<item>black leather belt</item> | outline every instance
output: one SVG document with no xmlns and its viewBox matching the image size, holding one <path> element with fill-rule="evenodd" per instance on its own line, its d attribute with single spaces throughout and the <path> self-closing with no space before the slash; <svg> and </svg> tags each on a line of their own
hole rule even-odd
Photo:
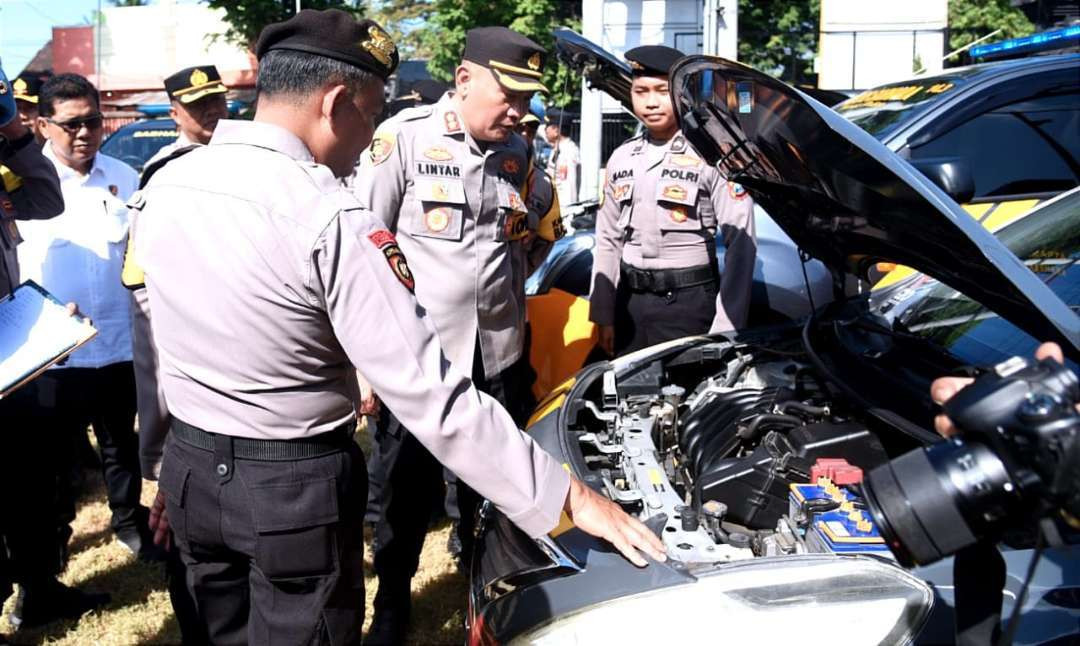
<svg viewBox="0 0 1080 646">
<path fill-rule="evenodd" d="M 688 268 L 655 270 L 642 270 L 621 262 L 620 271 L 621 275 L 620 281 L 632 290 L 664 293 L 677 289 L 715 282 L 716 278 L 713 267 L 709 265 Z"/>
<path fill-rule="evenodd" d="M 289 440 L 271 440 L 237 437 L 232 437 L 232 453 L 235 458 L 266 461 L 284 461 L 319 457 L 341 451 L 351 441 L 356 422 L 349 422 L 336 429 L 313 436 Z M 193 447 L 214 452 L 216 434 L 205 431 L 173 417 L 171 428 L 173 435 L 179 440 Z"/>
</svg>

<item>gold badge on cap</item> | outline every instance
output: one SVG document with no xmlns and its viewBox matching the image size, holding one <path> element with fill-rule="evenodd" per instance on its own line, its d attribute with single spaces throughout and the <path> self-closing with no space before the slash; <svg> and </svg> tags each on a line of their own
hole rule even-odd
<svg viewBox="0 0 1080 646">
<path fill-rule="evenodd" d="M 190 74 L 189 81 L 191 87 L 196 87 L 204 85 L 209 82 L 209 77 L 202 69 L 196 69 Z"/>
<path fill-rule="evenodd" d="M 639 71 L 644 69 L 645 68 L 641 64 L 636 61 L 629 61 L 629 66 L 630 64 L 631 69 Z"/>
<path fill-rule="evenodd" d="M 540 53 L 534 53 L 527 61 L 528 67 L 534 71 L 539 70 L 541 63 Z"/>
<path fill-rule="evenodd" d="M 396 51 L 396 47 L 389 35 L 378 26 L 372 25 L 368 27 L 368 39 L 361 41 L 360 45 L 364 49 L 381 63 L 385 66 L 389 66 Z"/>
<path fill-rule="evenodd" d="M 17 78 L 13 84 L 14 89 L 17 94 L 25 94 L 28 89 L 28 85 L 25 80 L 21 78 Z"/>
</svg>

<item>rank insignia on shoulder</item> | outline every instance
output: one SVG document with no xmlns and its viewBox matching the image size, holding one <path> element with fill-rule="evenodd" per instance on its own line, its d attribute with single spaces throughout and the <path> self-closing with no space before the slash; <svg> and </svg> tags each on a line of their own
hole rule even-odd
<svg viewBox="0 0 1080 646">
<path fill-rule="evenodd" d="M 395 143 L 395 137 L 385 133 L 376 133 L 371 142 L 368 152 L 372 165 L 379 165 L 389 157 L 393 150 Z"/>
<path fill-rule="evenodd" d="M 432 147 L 424 151 L 424 156 L 434 161 L 446 161 L 451 160 L 455 157 L 445 148 L 441 147 Z"/>
<path fill-rule="evenodd" d="M 675 200 L 685 200 L 688 195 L 686 189 L 679 185 L 673 185 L 675 184 L 666 186 L 663 190 L 662 197 Z"/>
<path fill-rule="evenodd" d="M 449 111 L 444 114 L 444 121 L 447 133 L 457 133 L 461 131 L 461 126 L 459 118 L 456 112 Z"/>
<path fill-rule="evenodd" d="M 502 170 L 507 173 L 515 175 L 520 171 L 520 165 L 517 159 L 509 158 L 502 161 Z"/>
<path fill-rule="evenodd" d="M 700 165 L 701 161 L 697 158 L 691 155 L 685 154 L 674 154 L 670 156 L 670 161 L 677 166 L 684 167 L 695 167 Z"/>
<path fill-rule="evenodd" d="M 730 196 L 734 199 L 739 200 L 745 199 L 748 194 L 745 188 L 741 186 L 741 184 L 735 182 L 729 181 L 728 184 Z"/>
<path fill-rule="evenodd" d="M 681 207 L 677 207 L 670 211 L 670 218 L 676 223 L 681 223 L 685 222 L 688 218 L 687 213 L 685 209 Z"/>
<path fill-rule="evenodd" d="M 440 233 L 446 230 L 449 225 L 450 217 L 448 208 L 444 207 L 439 207 L 429 210 L 425 214 L 425 225 L 430 232 Z"/>
<path fill-rule="evenodd" d="M 409 291 L 414 293 L 415 287 L 415 279 L 408 266 L 404 255 L 401 251 L 393 234 L 385 230 L 372 231 L 368 236 L 369 240 L 382 252 L 395 276 Z"/>
</svg>

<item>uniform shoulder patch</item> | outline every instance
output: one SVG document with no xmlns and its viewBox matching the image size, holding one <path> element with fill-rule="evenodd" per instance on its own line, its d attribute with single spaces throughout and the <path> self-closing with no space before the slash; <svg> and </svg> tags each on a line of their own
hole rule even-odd
<svg viewBox="0 0 1080 646">
<path fill-rule="evenodd" d="M 409 121 L 429 117 L 433 112 L 434 107 L 431 105 L 424 105 L 422 106 L 416 106 L 403 110 L 397 115 L 397 119 L 401 121 Z"/>
<path fill-rule="evenodd" d="M 729 193 L 730 197 L 737 200 L 741 200 L 746 198 L 748 194 L 745 188 L 740 184 L 729 180 L 728 185 Z"/>
<path fill-rule="evenodd" d="M 404 255 L 400 249 L 393 234 L 384 229 L 372 232 L 368 236 L 369 240 L 382 252 L 391 269 L 400 282 L 411 292 L 415 294 L 415 279 L 408 266 Z"/>
<path fill-rule="evenodd" d="M 387 132 L 377 132 L 373 137 L 368 150 L 369 159 L 372 165 L 376 166 L 386 161 L 393 151 L 396 141 L 396 134 Z"/>
</svg>

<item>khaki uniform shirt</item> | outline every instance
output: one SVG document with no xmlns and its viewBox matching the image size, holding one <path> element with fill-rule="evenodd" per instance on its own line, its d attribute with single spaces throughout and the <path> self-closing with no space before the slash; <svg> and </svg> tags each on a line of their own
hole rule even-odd
<svg viewBox="0 0 1080 646">
<path fill-rule="evenodd" d="M 358 170 L 350 182 L 357 199 L 394 231 L 416 277 L 416 295 L 434 322 L 451 363 L 465 371 L 471 370 L 477 338 L 486 377 L 491 378 L 509 367 L 522 355 L 525 312 L 515 293 L 511 245 L 528 228 L 522 191 L 528 169 L 527 148 L 524 140 L 514 134 L 505 142 L 482 145 L 469 136 L 448 92 L 437 104 L 406 109 L 382 124 L 376 132 L 370 149 L 362 155 Z"/>
<path fill-rule="evenodd" d="M 22 240 L 15 220 L 48 219 L 56 216 L 64 211 L 64 201 L 55 167 L 44 155 L 41 147 L 34 141 L 17 151 L 12 151 L 5 145 L 0 153 L 0 226 L 0 298 L 7 296 L 18 283 L 20 277 L 16 248 Z"/>
<path fill-rule="evenodd" d="M 607 164 L 603 202 L 597 216 L 595 253 L 590 301 L 590 319 L 599 325 L 614 325 L 615 295 L 620 273 L 620 261 L 642 270 L 677 269 L 707 265 L 713 262 L 715 238 L 719 231 L 726 249 L 724 266 L 720 268 L 720 283 L 717 298 L 716 316 L 710 329 L 711 333 L 737 329 L 745 325 L 748 312 L 756 251 L 752 200 L 741 186 L 727 181 L 698 155 L 680 133 L 666 142 L 654 143 L 645 136 L 632 138 L 614 151 Z"/>
<path fill-rule="evenodd" d="M 443 463 L 533 537 L 556 526 L 570 481 L 559 463 L 516 428 L 509 414 L 489 397 L 475 390 L 466 376 L 448 363 L 433 327 L 412 292 L 413 277 L 393 235 L 352 197 L 326 167 L 316 164 L 304 143 L 288 131 L 267 123 L 221 121 L 210 144 L 169 163 L 154 176 L 133 205 L 139 212 L 133 227 L 135 257 L 144 270 L 161 381 L 169 411 L 177 418 L 214 433 L 265 439 L 292 439 L 318 434 L 354 421 L 355 367 L 365 375 L 390 410 Z"/>
</svg>

